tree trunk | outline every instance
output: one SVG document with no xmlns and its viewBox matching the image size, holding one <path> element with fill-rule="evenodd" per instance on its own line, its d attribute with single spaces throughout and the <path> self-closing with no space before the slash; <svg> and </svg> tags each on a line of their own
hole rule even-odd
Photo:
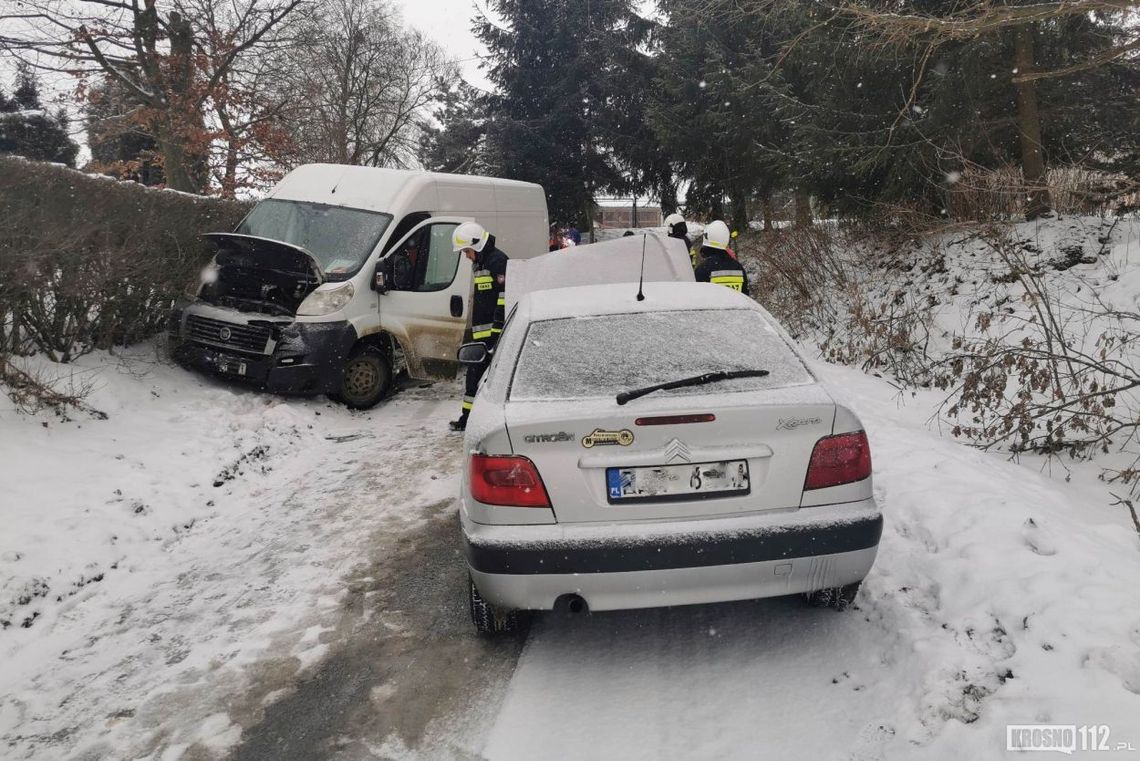
<svg viewBox="0 0 1140 761">
<path fill-rule="evenodd" d="M 676 185 L 671 176 L 666 177 L 662 177 L 660 187 L 660 206 L 662 218 L 676 211 L 678 206 Z"/>
<path fill-rule="evenodd" d="M 731 205 L 732 211 L 731 216 L 732 228 L 741 232 L 747 232 L 749 223 L 747 209 L 747 201 L 745 193 L 739 193 L 731 196 Z"/>
<path fill-rule="evenodd" d="M 1050 194 L 1046 181 L 1046 172 L 1043 152 L 1041 123 L 1035 81 L 1020 81 L 1015 85 L 1017 94 L 1017 114 L 1020 137 L 1022 171 L 1025 188 L 1025 216 L 1028 221 L 1049 213 L 1052 207 Z M 1014 62 L 1017 73 L 1021 76 L 1031 73 L 1034 68 L 1034 27 L 1028 23 L 1013 28 Z"/>
<path fill-rule="evenodd" d="M 766 190 L 761 196 L 762 211 L 763 217 L 763 231 L 768 232 L 773 231 L 773 210 L 771 192 Z"/>
<path fill-rule="evenodd" d="M 810 196 L 807 189 L 802 186 L 797 186 L 794 191 L 795 213 L 795 226 L 799 228 L 809 228 L 812 224 L 812 217 L 810 201 Z"/>
<path fill-rule="evenodd" d="M 236 141 L 231 138 L 227 143 L 227 147 L 224 174 L 222 182 L 221 195 L 223 198 L 232 199 L 236 198 L 236 174 L 238 162 L 238 151 Z"/>
<path fill-rule="evenodd" d="M 177 138 L 159 139 L 163 158 L 163 169 L 166 187 L 175 190 L 192 193 L 198 193 L 200 188 L 189 170 L 187 157 L 182 144 Z"/>
</svg>

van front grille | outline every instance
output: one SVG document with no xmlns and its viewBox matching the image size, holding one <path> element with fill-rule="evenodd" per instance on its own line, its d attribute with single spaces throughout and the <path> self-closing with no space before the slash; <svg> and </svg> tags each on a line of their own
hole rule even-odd
<svg viewBox="0 0 1140 761">
<path fill-rule="evenodd" d="M 190 339 L 202 343 L 234 350 L 264 355 L 268 353 L 268 342 L 272 333 L 268 327 L 227 322 L 198 315 L 189 315 L 187 319 L 188 334 Z"/>
</svg>

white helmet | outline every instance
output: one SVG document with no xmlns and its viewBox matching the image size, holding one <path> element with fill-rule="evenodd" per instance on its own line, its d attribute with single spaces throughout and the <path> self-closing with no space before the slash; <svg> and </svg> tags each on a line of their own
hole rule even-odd
<svg viewBox="0 0 1140 761">
<path fill-rule="evenodd" d="M 703 245 L 713 248 L 722 249 L 726 249 L 730 243 L 731 235 L 727 224 L 721 220 L 715 220 L 707 225 L 704 231 Z"/>
<path fill-rule="evenodd" d="M 452 239 L 453 251 L 458 252 L 469 248 L 481 253 L 489 237 L 488 233 L 483 226 L 475 222 L 466 222 L 457 226 L 453 232 Z"/>
<path fill-rule="evenodd" d="M 664 222 L 664 227 L 671 228 L 680 223 L 685 223 L 684 217 L 680 213 L 674 212 L 665 217 Z"/>
</svg>

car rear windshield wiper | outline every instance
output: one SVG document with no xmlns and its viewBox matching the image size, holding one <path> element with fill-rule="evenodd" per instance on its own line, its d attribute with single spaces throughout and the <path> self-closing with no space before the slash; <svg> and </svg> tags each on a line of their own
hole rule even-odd
<svg viewBox="0 0 1140 761">
<path fill-rule="evenodd" d="M 684 387 L 701 385 L 726 380 L 741 378 L 766 377 L 771 373 L 767 370 L 744 370 L 742 371 L 717 371 L 679 380 L 654 385 L 639 389 L 619 393 L 616 397 L 617 404 L 623 405 L 630 401 L 660 390 L 669 390 Z"/>
</svg>

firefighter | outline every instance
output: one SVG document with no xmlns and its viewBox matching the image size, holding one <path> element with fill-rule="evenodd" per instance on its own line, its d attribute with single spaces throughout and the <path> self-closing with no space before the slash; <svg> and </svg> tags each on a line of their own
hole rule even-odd
<svg viewBox="0 0 1140 761">
<path fill-rule="evenodd" d="M 664 219 L 664 223 L 668 237 L 679 239 L 685 243 L 686 248 L 690 253 L 692 265 L 695 268 L 697 264 L 696 248 L 688 235 L 687 225 L 683 217 L 680 213 L 675 212 L 670 214 Z"/>
<path fill-rule="evenodd" d="M 695 277 L 697 281 L 723 285 L 737 291 L 748 294 L 747 276 L 741 263 L 727 252 L 731 237 L 728 226 L 722 220 L 716 220 L 706 226 L 700 251 L 701 259 L 695 271 Z"/>
<path fill-rule="evenodd" d="M 472 309 L 472 337 L 474 341 L 482 342 L 487 346 L 488 358 L 481 364 L 467 366 L 465 390 L 460 418 L 448 424 L 453 431 L 464 431 L 480 380 L 490 361 L 490 356 L 502 331 L 505 305 L 505 282 L 508 257 L 495 246 L 495 238 L 478 223 L 468 222 L 456 227 L 452 235 L 453 250 L 461 253 L 474 264 L 474 295 Z"/>
</svg>

